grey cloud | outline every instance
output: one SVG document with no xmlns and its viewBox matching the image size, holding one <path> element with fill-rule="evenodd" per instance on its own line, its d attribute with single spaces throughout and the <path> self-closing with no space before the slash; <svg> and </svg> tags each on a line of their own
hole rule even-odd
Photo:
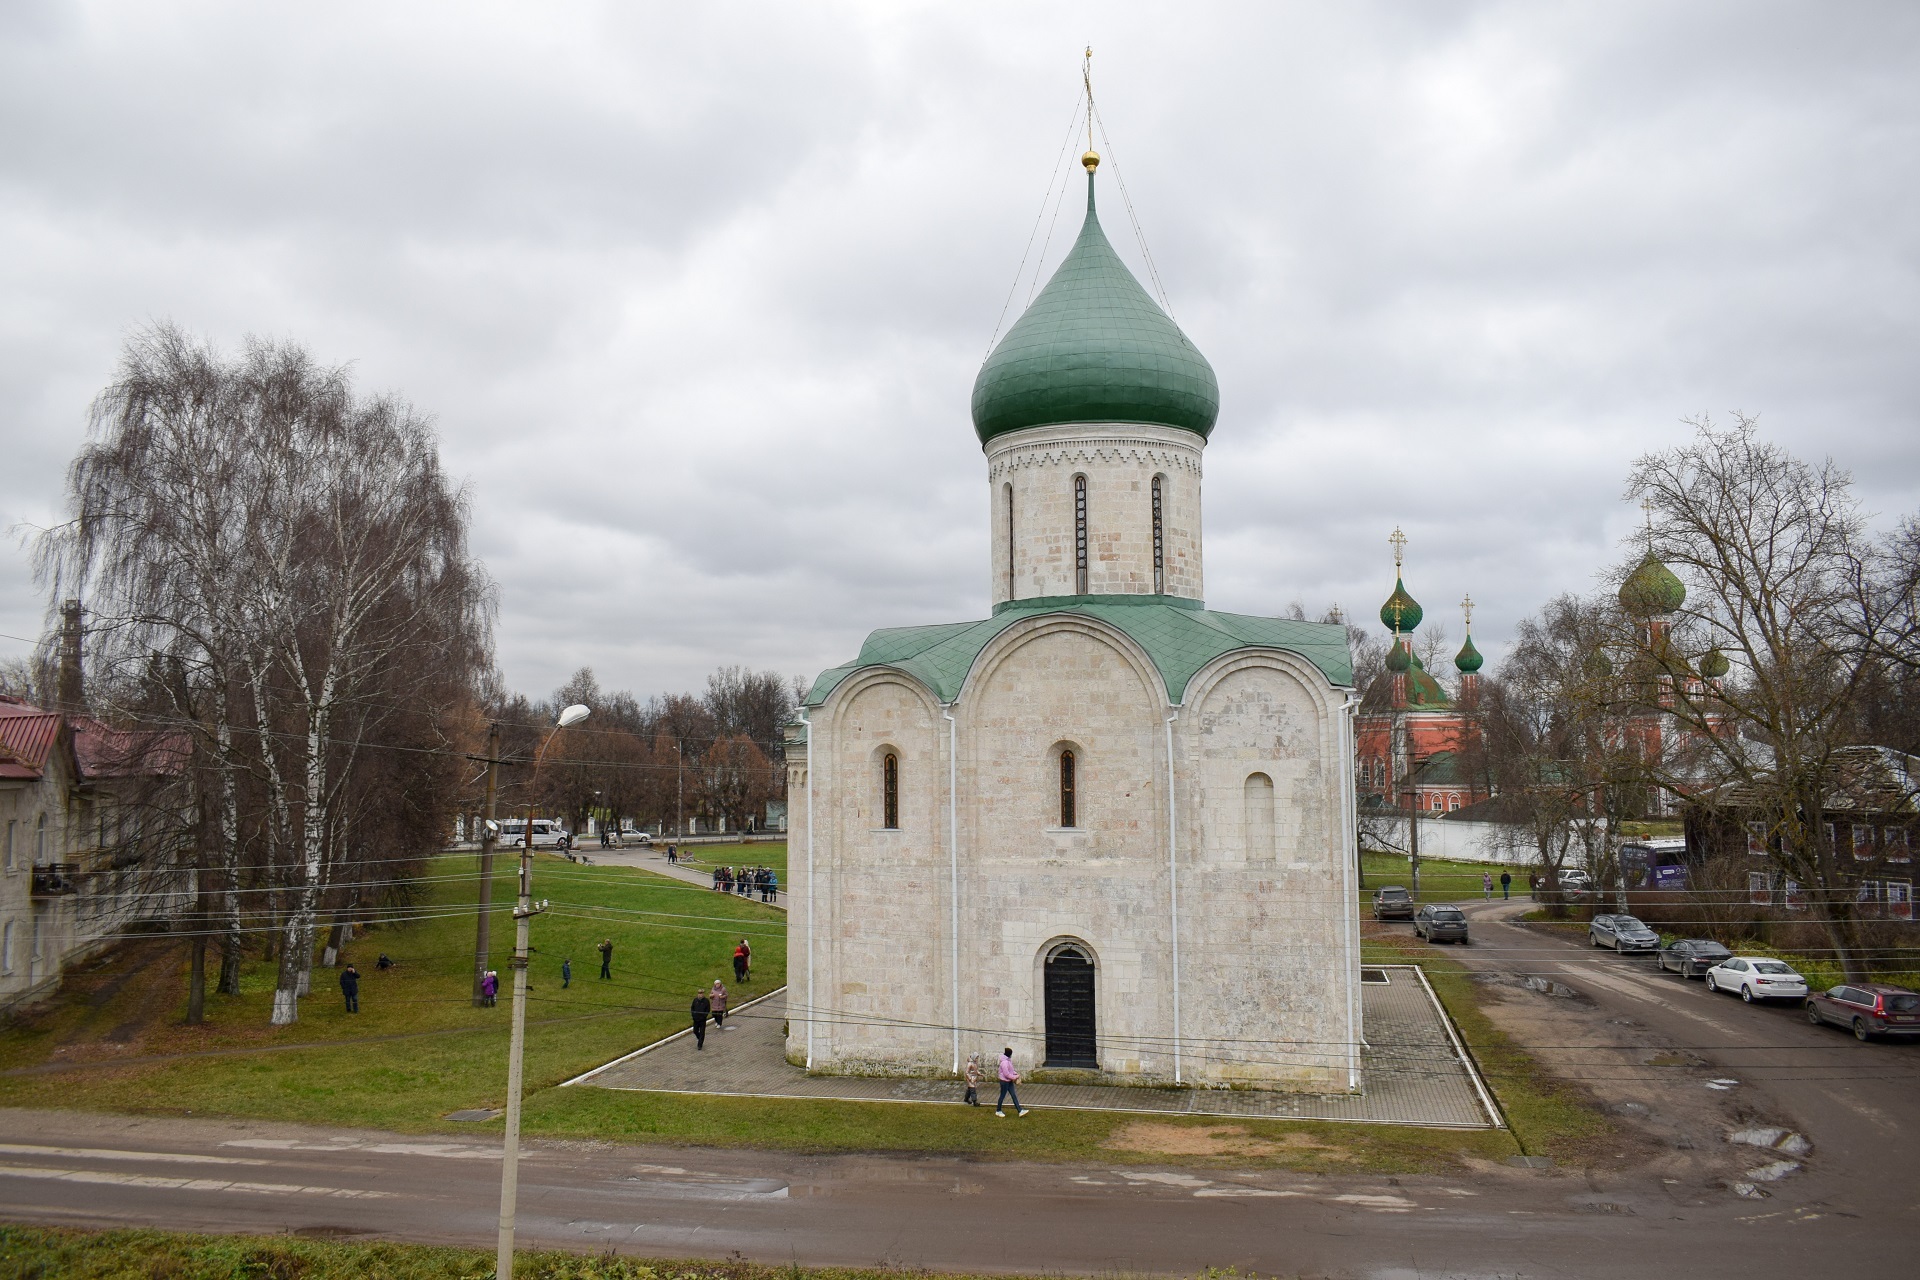
<svg viewBox="0 0 1920 1280">
<path fill-rule="evenodd" d="M 1409 585 L 1437 618 L 1471 589 L 1480 641 L 1494 662 L 1511 622 L 1557 590 L 1589 586 L 1633 524 L 1618 491 L 1630 458 L 1675 437 L 1682 414 L 1747 408 L 1789 446 L 1846 462 L 1880 512 L 1920 507 L 1915 423 L 1917 15 L 1892 2 L 1816 10 L 1784 4 L 1525 4 L 1117 6 L 1060 15 L 1017 5 L 623 6 L 480 12 L 469 7 L 9 6 L 0 57 L 0 292 L 0 524 L 52 519 L 60 474 L 127 329 L 163 315 L 229 344 L 250 330 L 297 338 L 435 414 L 450 471 L 471 478 L 477 547 L 502 585 L 500 656 L 509 682 L 537 692 L 589 661 L 609 687 L 688 688 L 720 661 L 810 672 L 848 656 L 869 628 L 983 614 L 987 499 L 967 398 L 1061 143 L 1088 38 L 1111 145 L 1180 320 L 1219 370 L 1225 410 L 1207 457 L 1208 594 L 1215 607 L 1252 611 L 1337 600 L 1370 617 L 1390 583 L 1385 534 L 1398 522 L 1413 536 Z M 34 634 L 42 612 L 19 552 L 0 548 L 0 634 Z M 1122 254 L 1139 262 L 1111 164 L 1102 172 L 1102 216 Z M 1070 182 L 1043 273 L 1072 239 L 1080 190 Z"/>
</svg>

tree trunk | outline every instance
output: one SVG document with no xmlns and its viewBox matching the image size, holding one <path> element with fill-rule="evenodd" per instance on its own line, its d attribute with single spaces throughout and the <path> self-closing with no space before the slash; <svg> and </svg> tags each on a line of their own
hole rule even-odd
<svg viewBox="0 0 1920 1280">
<path fill-rule="evenodd" d="M 201 931 L 192 939 L 188 1004 L 186 1014 L 186 1025 L 197 1026 L 203 1024 L 206 987 L 206 964 L 207 942 L 205 932 Z"/>
</svg>

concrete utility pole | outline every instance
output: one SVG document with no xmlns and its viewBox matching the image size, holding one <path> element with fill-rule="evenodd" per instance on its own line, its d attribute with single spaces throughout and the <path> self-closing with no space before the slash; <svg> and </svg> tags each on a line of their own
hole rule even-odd
<svg viewBox="0 0 1920 1280">
<path fill-rule="evenodd" d="M 517 1199 L 517 1164 L 521 1110 L 528 968 L 530 948 L 530 919 L 549 905 L 545 902 L 534 904 L 531 897 L 531 875 L 533 852 L 534 808 L 530 794 L 526 810 L 525 838 L 521 848 L 518 895 L 515 911 L 516 943 L 511 965 L 514 980 L 508 1084 L 496 1272 L 497 1280 L 512 1280 Z M 528 792 L 533 792 L 544 751 L 559 731 L 586 718 L 590 708 L 576 704 L 564 709 L 535 756 Z"/>
<path fill-rule="evenodd" d="M 490 908 L 492 892 L 496 835 L 496 796 L 501 734 L 498 723 L 492 723 L 489 729 L 486 763 L 487 767 L 482 821 L 474 973 L 473 977 L 472 1002 L 476 1008 L 485 1004 L 482 988 L 490 954 Z"/>
</svg>

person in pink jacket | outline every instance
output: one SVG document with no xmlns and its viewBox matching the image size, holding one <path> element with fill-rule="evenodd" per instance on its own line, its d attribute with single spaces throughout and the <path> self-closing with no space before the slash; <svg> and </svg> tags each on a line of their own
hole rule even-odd
<svg viewBox="0 0 1920 1280">
<path fill-rule="evenodd" d="M 1021 1076 L 1014 1067 L 1011 1047 L 1006 1047 L 999 1061 L 998 1076 L 1000 1083 L 1000 1091 L 995 1112 L 996 1117 L 1005 1117 L 1004 1106 L 1007 1100 L 1011 1098 L 1019 1116 L 1028 1115 L 1028 1110 L 1020 1105 L 1015 1086 Z"/>
</svg>

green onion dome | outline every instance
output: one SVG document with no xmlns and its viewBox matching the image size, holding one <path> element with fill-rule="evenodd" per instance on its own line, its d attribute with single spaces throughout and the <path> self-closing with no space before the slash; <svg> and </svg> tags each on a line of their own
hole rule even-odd
<svg viewBox="0 0 1920 1280">
<path fill-rule="evenodd" d="M 1484 658 L 1475 647 L 1469 634 L 1454 660 L 1457 670 L 1464 674 L 1477 673 L 1483 665 Z"/>
<path fill-rule="evenodd" d="M 1686 595 L 1684 583 L 1650 551 L 1623 584 L 1619 593 L 1620 604 L 1632 615 L 1643 617 L 1673 613 L 1683 605 Z"/>
<path fill-rule="evenodd" d="M 976 378 L 972 399 L 973 422 L 982 444 L 997 436 L 1030 427 L 1070 423 L 1113 422 L 1145 423 L 1184 429 L 1206 438 L 1215 424 L 1219 408 L 1218 383 L 1211 365 L 1170 317 L 1151 298 L 1108 243 L 1095 212 L 1092 174 L 1089 170 L 1087 215 L 1078 239 L 1047 284 L 989 356 Z"/>
<path fill-rule="evenodd" d="M 1395 631 L 1401 634 L 1410 634 L 1418 627 L 1423 616 L 1422 609 L 1406 590 L 1401 580 L 1397 576 L 1394 590 L 1382 607 L 1379 615 L 1383 625 L 1390 631 Z"/>
<path fill-rule="evenodd" d="M 1710 648 L 1702 657 L 1699 664 L 1699 671 L 1702 676 L 1709 679 L 1718 679 L 1725 676 L 1730 668 L 1729 661 L 1722 651 L 1716 646 Z"/>
<path fill-rule="evenodd" d="M 1387 670 L 1396 674 L 1408 671 L 1412 665 L 1414 660 L 1410 650 L 1397 639 L 1384 661 Z"/>
</svg>

